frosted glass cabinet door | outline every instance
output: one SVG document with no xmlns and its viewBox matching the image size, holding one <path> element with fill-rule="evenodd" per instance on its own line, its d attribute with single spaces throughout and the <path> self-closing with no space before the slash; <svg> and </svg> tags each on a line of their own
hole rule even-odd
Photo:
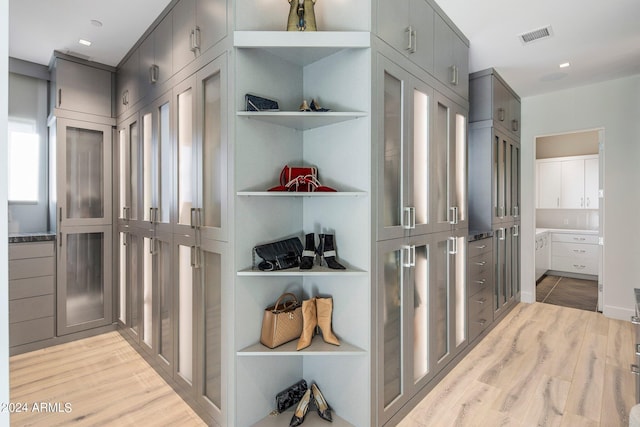
<svg viewBox="0 0 640 427">
<path fill-rule="evenodd" d="M 196 181 L 197 170 L 196 166 L 196 142 L 195 138 L 196 120 L 196 109 L 195 78 L 191 78 L 174 87 L 175 117 L 177 144 L 177 148 L 175 161 L 177 186 L 176 187 L 177 193 L 174 197 L 176 200 L 174 216 L 176 220 L 174 232 L 192 235 L 197 225 L 196 208 L 196 198 L 197 194 Z"/>
<path fill-rule="evenodd" d="M 59 234 L 58 261 L 57 301 L 58 323 L 58 336 L 110 324 L 112 317 L 111 247 L 112 249 L 111 226 L 100 226 L 98 227 L 77 227 L 63 231 Z"/>
<path fill-rule="evenodd" d="M 58 220 L 61 225 L 99 225 L 111 222 L 111 154 L 112 128 L 109 126 L 63 119 L 57 119 L 57 126 L 57 174 L 57 186 Z"/>
<path fill-rule="evenodd" d="M 174 306 L 174 317 L 176 324 L 173 329 L 177 332 L 175 339 L 174 379 L 190 389 L 194 386 L 195 353 L 194 348 L 194 327 L 197 321 L 194 306 L 195 302 L 194 288 L 195 282 L 194 278 L 200 265 L 197 248 L 195 246 L 195 239 L 183 236 L 174 236 L 173 250 L 174 254 L 174 292 L 173 296 Z"/>
<path fill-rule="evenodd" d="M 170 374 L 172 374 L 174 357 L 174 316 L 173 312 L 174 290 L 174 282 L 172 274 L 172 240 L 170 234 L 166 234 L 156 233 L 153 240 L 155 245 L 154 268 L 154 295 L 156 300 L 155 305 L 157 309 L 157 316 L 154 322 L 155 328 L 154 337 L 157 337 L 157 344 L 155 350 L 160 365 Z"/>
<path fill-rule="evenodd" d="M 137 114 L 120 125 L 117 135 L 118 155 L 117 162 L 118 194 L 117 198 L 118 202 L 117 216 L 120 224 L 124 225 L 131 218 L 132 212 L 132 198 L 133 194 L 132 183 L 132 160 L 131 151 L 132 143 L 131 138 L 138 138 L 137 124 L 138 126 L 138 119 Z"/>
</svg>

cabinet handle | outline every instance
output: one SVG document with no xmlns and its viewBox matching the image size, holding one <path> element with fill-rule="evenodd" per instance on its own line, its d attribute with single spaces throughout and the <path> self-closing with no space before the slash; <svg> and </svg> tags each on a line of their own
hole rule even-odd
<svg viewBox="0 0 640 427">
<path fill-rule="evenodd" d="M 159 66 L 155 64 L 153 64 L 149 69 L 149 80 L 151 84 L 153 84 L 157 83 L 159 76 Z"/>
<path fill-rule="evenodd" d="M 63 209 L 61 205 L 59 208 L 59 223 L 62 224 L 63 218 Z"/>
<path fill-rule="evenodd" d="M 63 234 L 61 231 L 59 234 L 59 247 L 61 248 L 63 245 Z"/>
<path fill-rule="evenodd" d="M 505 117 L 505 109 L 501 107 L 498 110 L 498 120 L 500 121 L 504 121 Z"/>
<path fill-rule="evenodd" d="M 486 279 L 482 279 L 480 280 L 475 280 L 474 282 L 480 285 L 485 285 L 486 283 Z"/>
<path fill-rule="evenodd" d="M 124 233 L 123 231 L 123 246 L 128 246 L 129 232 L 125 231 Z"/>
<path fill-rule="evenodd" d="M 404 210 L 404 219 L 403 217 L 404 223 L 403 228 L 406 229 L 414 229 L 415 227 L 415 207 L 405 207 Z"/>
<path fill-rule="evenodd" d="M 519 121 L 517 120 L 512 120 L 512 131 L 517 132 L 519 131 Z"/>
<path fill-rule="evenodd" d="M 640 356 L 640 344 L 636 344 L 636 356 Z"/>
<path fill-rule="evenodd" d="M 403 247 L 404 252 L 405 251 L 403 266 L 406 267 L 415 267 L 415 249 L 415 245 L 410 245 L 412 246 L 407 246 Z"/>
<path fill-rule="evenodd" d="M 193 229 L 197 228 L 196 227 L 196 221 L 195 216 L 196 208 L 191 208 L 190 214 L 191 212 L 190 219 L 190 227 Z"/>
<path fill-rule="evenodd" d="M 191 246 L 191 267 L 194 268 L 200 268 L 199 255 L 200 257 L 200 248 L 195 246 Z"/>
<path fill-rule="evenodd" d="M 586 202 L 586 206 L 589 207 L 590 205 L 590 199 L 591 198 L 587 197 Z"/>
<path fill-rule="evenodd" d="M 408 43 L 405 49 L 406 50 L 412 53 L 413 53 L 412 48 L 413 50 L 413 38 L 412 36 L 413 30 L 412 26 L 408 26 L 405 31 L 407 33 L 408 37 Z"/>
<path fill-rule="evenodd" d="M 410 49 L 410 53 L 415 53 L 417 50 L 417 30 L 412 30 L 410 33 L 410 41 L 412 44 L 412 48 Z"/>
<path fill-rule="evenodd" d="M 152 225 L 154 223 L 153 216 L 153 207 L 150 207 L 149 210 L 149 221 Z"/>
<path fill-rule="evenodd" d="M 196 53 L 196 51 L 200 49 L 200 28 L 197 26 L 191 30 L 190 41 L 191 47 L 190 45 L 190 50 L 195 53 Z"/>
<path fill-rule="evenodd" d="M 58 90 L 58 107 L 61 107 L 62 101 L 62 90 L 60 87 Z"/>
<path fill-rule="evenodd" d="M 512 237 L 514 237 L 514 238 L 519 236 L 519 224 L 518 226 L 517 224 L 513 226 L 513 232 Z"/>
<path fill-rule="evenodd" d="M 577 269 L 582 269 L 587 267 L 585 265 L 573 264 L 573 267 Z"/>
<path fill-rule="evenodd" d="M 457 206 L 455 206 L 449 208 L 450 212 L 450 218 L 449 223 L 453 225 L 455 225 L 459 223 L 459 215 L 458 213 L 459 211 Z"/>
<path fill-rule="evenodd" d="M 482 305 L 486 302 L 486 298 L 481 298 L 481 299 L 474 301 L 477 303 Z"/>
<path fill-rule="evenodd" d="M 640 317 L 636 316 L 631 316 L 631 323 L 635 325 L 640 325 Z"/>
<path fill-rule="evenodd" d="M 452 65 L 450 68 L 450 83 L 453 85 L 457 85 L 458 83 L 458 68 L 456 65 Z"/>
<path fill-rule="evenodd" d="M 486 245 L 482 245 L 478 246 L 475 246 L 476 249 L 484 249 L 488 246 Z"/>
<path fill-rule="evenodd" d="M 578 241 L 585 241 L 586 239 L 587 238 L 579 237 L 574 237 L 573 240 Z"/>
<path fill-rule="evenodd" d="M 486 323 L 487 322 L 486 319 L 480 319 L 474 322 L 480 325 L 480 326 L 484 326 Z"/>
<path fill-rule="evenodd" d="M 586 253 L 586 250 L 574 249 L 573 252 L 582 254 Z"/>
<path fill-rule="evenodd" d="M 458 239 L 454 236 L 450 236 L 449 239 L 450 244 L 447 245 L 450 247 L 450 248 L 448 252 L 450 255 L 454 255 L 458 253 L 457 240 Z"/>
<path fill-rule="evenodd" d="M 519 217 L 519 206 L 514 206 L 513 209 L 513 216 L 515 217 Z"/>
<path fill-rule="evenodd" d="M 581 197 L 580 200 L 580 207 L 584 207 L 584 197 Z"/>
<path fill-rule="evenodd" d="M 633 363 L 630 367 L 630 369 L 631 373 L 635 375 L 640 376 L 640 368 L 638 365 L 634 364 Z"/>
<path fill-rule="evenodd" d="M 486 265 L 486 261 L 482 261 L 480 262 L 475 262 L 475 264 L 479 266 L 483 266 Z"/>
</svg>

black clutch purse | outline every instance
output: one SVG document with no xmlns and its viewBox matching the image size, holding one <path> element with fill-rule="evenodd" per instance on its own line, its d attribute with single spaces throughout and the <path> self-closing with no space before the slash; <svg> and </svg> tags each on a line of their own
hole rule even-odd
<svg viewBox="0 0 640 427">
<path fill-rule="evenodd" d="M 246 111 L 279 111 L 279 106 L 277 101 L 255 95 L 249 94 L 245 94 L 245 105 Z"/>
<path fill-rule="evenodd" d="M 308 387 L 306 381 L 303 379 L 292 385 L 286 389 L 278 393 L 277 394 L 275 399 L 276 401 L 276 409 L 279 414 L 283 412 L 290 407 L 297 404 L 301 399 L 306 391 Z"/>
<path fill-rule="evenodd" d="M 287 269 L 299 266 L 303 250 L 302 244 L 299 238 L 295 237 L 271 243 L 255 246 L 253 251 L 254 255 L 253 260 L 255 270 L 256 264 L 255 254 L 263 260 L 257 266 L 261 271 L 269 271 Z"/>
</svg>

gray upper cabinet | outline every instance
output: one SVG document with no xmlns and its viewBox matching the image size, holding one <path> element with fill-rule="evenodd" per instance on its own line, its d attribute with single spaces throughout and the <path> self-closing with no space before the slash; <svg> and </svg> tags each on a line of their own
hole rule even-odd
<svg viewBox="0 0 640 427">
<path fill-rule="evenodd" d="M 405 55 L 413 62 L 432 74 L 434 63 L 434 10 L 425 0 L 406 0 L 402 1 L 392 0 L 378 0 L 378 13 L 377 34 L 394 48 Z"/>
<path fill-rule="evenodd" d="M 137 48 L 126 60 L 119 69 L 117 73 L 116 98 L 116 115 L 119 116 L 126 111 L 138 101 L 142 92 L 139 87 L 139 75 L 138 73 L 140 61 L 140 52 Z"/>
<path fill-rule="evenodd" d="M 142 43 L 139 48 L 140 53 L 139 76 L 142 94 L 146 94 L 150 92 L 154 85 L 158 85 L 167 81 L 173 74 L 173 51 L 172 47 L 173 27 L 172 13 L 164 18 L 147 38 Z"/>
<path fill-rule="evenodd" d="M 62 58 L 56 56 L 52 70 L 52 100 L 56 109 L 65 110 L 108 117 L 112 117 L 112 72 L 105 69 L 90 66 Z"/>
<path fill-rule="evenodd" d="M 473 73 L 470 77 L 470 122 L 475 122 L 487 120 L 493 120 L 495 125 L 516 136 L 520 137 L 520 98 L 498 74 L 494 69 L 489 69 Z"/>
<path fill-rule="evenodd" d="M 469 99 L 469 73 L 468 42 L 461 37 L 441 16 L 436 13 L 434 19 L 435 60 L 434 67 L 434 73 L 435 77 L 456 93 L 465 99 Z"/>
<path fill-rule="evenodd" d="M 179 71 L 223 38 L 227 33 L 227 0 L 182 0 L 173 8 L 173 58 L 174 72 Z"/>
</svg>

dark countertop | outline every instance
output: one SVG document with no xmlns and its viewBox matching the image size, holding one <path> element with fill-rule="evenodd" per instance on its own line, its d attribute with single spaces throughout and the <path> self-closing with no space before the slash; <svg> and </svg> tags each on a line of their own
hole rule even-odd
<svg viewBox="0 0 640 427">
<path fill-rule="evenodd" d="M 55 241 L 56 237 L 56 233 L 49 231 L 42 232 L 29 232 L 9 233 L 9 243 L 27 243 L 36 242 Z"/>
</svg>

